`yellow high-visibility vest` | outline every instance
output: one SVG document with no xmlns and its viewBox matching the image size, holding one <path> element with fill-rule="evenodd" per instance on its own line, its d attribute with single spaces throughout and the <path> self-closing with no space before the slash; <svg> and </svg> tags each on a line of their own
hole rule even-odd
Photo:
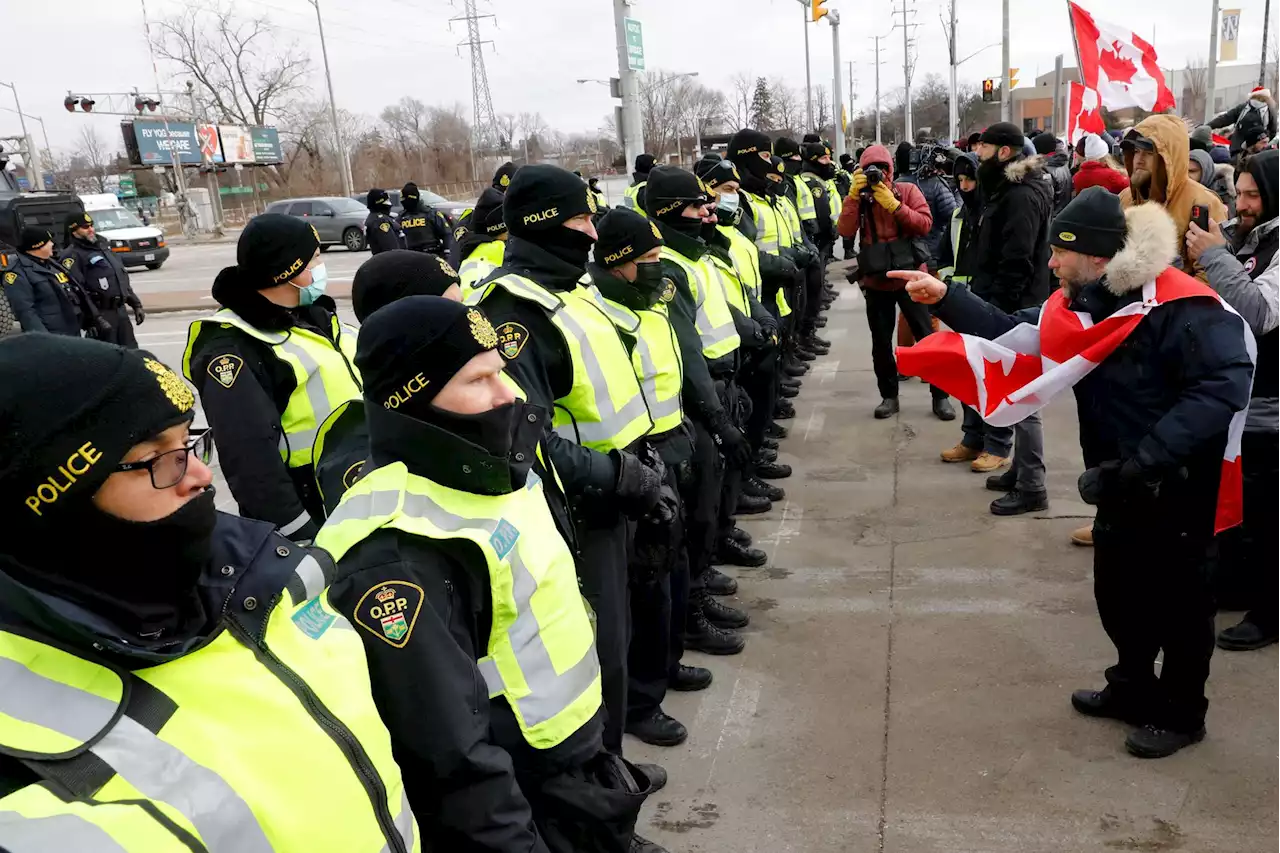
<svg viewBox="0 0 1280 853">
<path fill-rule="evenodd" d="M 462 261 L 458 271 L 461 280 L 460 285 L 463 296 L 463 301 L 467 301 L 468 294 L 472 291 L 481 289 L 481 283 L 493 270 L 502 265 L 506 243 L 500 240 L 490 240 L 477 245 L 469 255 Z"/>
<path fill-rule="evenodd" d="M 669 246 L 664 245 L 659 256 L 674 263 L 684 271 L 695 303 L 695 326 L 700 338 L 704 357 L 713 360 L 729 355 L 740 347 L 741 341 L 729 307 L 722 269 L 715 264 L 710 253 L 695 262 L 681 255 Z"/>
<path fill-rule="evenodd" d="M 480 550 L 488 567 L 492 604 L 492 621 L 486 653 L 477 662 L 491 697 L 505 696 L 526 740 L 533 748 L 548 749 L 557 746 L 587 723 L 601 707 L 600 673 L 590 616 L 579 589 L 573 555 L 556 526 L 538 473 L 531 471 L 525 486 L 505 495 L 482 495 L 459 491 L 409 473 L 404 463 L 396 462 L 369 473 L 346 493 L 315 539 L 339 562 L 350 549 L 380 528 L 390 528 L 432 540 L 468 540 Z"/>
<path fill-rule="evenodd" d="M 788 175 L 787 178 L 795 185 L 797 198 L 795 204 L 799 219 L 803 221 L 816 219 L 815 201 L 807 183 L 798 175 Z"/>
<path fill-rule="evenodd" d="M 642 214 L 646 214 L 638 199 L 638 195 L 641 189 L 645 187 L 647 180 L 642 182 L 629 186 L 624 190 L 624 205 L 629 208 L 635 210 Z"/>
<path fill-rule="evenodd" d="M 656 436 L 680 427 L 683 417 L 681 393 L 683 385 L 683 360 L 677 337 L 670 323 L 666 303 L 660 302 L 649 308 L 635 312 L 640 321 L 635 337 L 636 342 L 631 354 L 633 365 L 642 387 L 654 425 L 651 434 Z"/>
<path fill-rule="evenodd" d="M 956 264 L 958 263 L 961 237 L 964 225 L 963 220 L 964 208 L 962 204 L 953 210 L 950 223 L 950 236 L 952 251 L 952 265 L 939 269 L 938 274 L 939 278 L 945 279 L 949 277 L 953 283 L 967 284 L 970 280 L 970 276 L 964 275 L 957 277 L 954 273 Z"/>
<path fill-rule="evenodd" d="M 760 302 L 762 285 L 759 264 L 758 248 L 735 227 L 719 224 L 718 229 L 729 241 L 729 251 L 736 274 L 736 282 L 746 294 L 756 301 Z M 732 300 L 746 315 L 750 314 L 746 298 Z"/>
<path fill-rule="evenodd" d="M 790 223 L 782 212 L 763 196 L 743 190 L 739 191 L 748 197 L 756 230 L 756 245 L 760 250 L 769 254 L 778 255 L 779 249 L 794 245 L 794 238 L 790 229 Z M 775 303 L 779 310 L 780 317 L 786 317 L 792 313 L 783 289 L 778 288 L 775 298 Z"/>
</svg>

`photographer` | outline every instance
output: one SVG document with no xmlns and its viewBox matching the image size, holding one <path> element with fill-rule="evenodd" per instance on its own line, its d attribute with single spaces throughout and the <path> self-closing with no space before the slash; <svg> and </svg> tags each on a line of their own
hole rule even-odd
<svg viewBox="0 0 1280 853">
<path fill-rule="evenodd" d="M 883 145 L 872 145 L 864 151 L 859 161 L 862 171 L 855 174 L 837 223 L 837 231 L 842 237 L 851 238 L 860 235 L 856 281 L 864 292 L 867 303 L 866 315 L 872 338 L 873 365 L 882 399 L 873 414 L 881 420 L 899 412 L 897 370 L 893 352 L 893 334 L 896 320 L 894 308 L 900 308 L 918 341 L 931 333 L 929 313 L 908 298 L 901 282 L 886 277 L 885 272 L 896 269 L 927 269 L 928 256 L 922 240 L 931 230 L 933 222 L 928 203 L 918 187 L 908 183 L 894 183 L 891 155 Z M 955 414 L 945 392 L 935 387 L 933 392 L 933 412 L 941 420 L 954 420 Z"/>
</svg>

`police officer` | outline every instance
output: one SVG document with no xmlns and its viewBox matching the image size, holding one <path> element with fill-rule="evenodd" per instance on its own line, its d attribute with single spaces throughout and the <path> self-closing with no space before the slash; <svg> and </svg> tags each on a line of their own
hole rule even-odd
<svg viewBox="0 0 1280 853">
<path fill-rule="evenodd" d="M 635 211 L 618 207 L 600 218 L 594 259 L 587 268 L 595 285 L 611 304 L 633 312 L 641 319 L 634 335 L 628 335 L 634 365 L 655 423 L 645 441 L 662 459 L 666 467 L 664 496 L 673 502 L 669 522 L 651 515 L 638 524 L 632 553 L 631 604 L 632 630 L 628 659 L 629 682 L 626 731 L 653 745 L 674 746 L 685 741 L 688 729 L 661 709 L 667 689 L 700 690 L 711 684 L 711 671 L 681 664 L 688 600 L 689 575 L 678 489 L 678 470 L 687 466 L 693 454 L 692 436 L 685 424 L 681 399 L 683 367 L 679 343 L 666 309 L 675 296 L 674 283 L 664 276 L 660 262 L 661 234 L 651 222 Z"/>
<path fill-rule="evenodd" d="M 646 153 L 638 154 L 634 162 L 633 183 L 624 192 L 624 205 L 629 208 L 644 213 L 644 200 L 641 196 L 648 178 L 649 173 L 656 162 L 654 156 Z"/>
<path fill-rule="evenodd" d="M 3 273 L 5 290 L 13 311 L 23 331 L 35 331 L 79 337 L 84 330 L 96 337 L 109 334 L 110 327 L 63 268 L 54 258 L 55 246 L 50 232 L 42 228 L 28 226 L 23 230 L 18 247 L 20 251 L 9 270 Z"/>
<path fill-rule="evenodd" d="M 322 500 L 315 487 L 312 452 L 318 429 L 338 405 L 360 396 L 360 377 L 353 363 L 356 332 L 340 323 L 332 299 L 324 295 L 328 274 L 319 259 L 319 241 L 313 228 L 303 220 L 279 214 L 262 214 L 249 221 L 237 244 L 237 265 L 222 269 L 212 287 L 212 297 L 223 307 L 217 312 L 190 325 L 182 372 L 198 389 L 205 414 L 218 435 L 219 462 L 242 515 L 276 524 L 281 533 L 297 541 L 310 542 L 324 517 Z"/>
<path fill-rule="evenodd" d="M 440 212 L 422 203 L 417 185 L 408 181 L 401 190 L 401 200 L 403 208 L 399 223 L 408 249 L 415 251 L 433 253 L 445 260 L 449 257 L 454 247 L 454 238 L 448 222 Z"/>
<path fill-rule="evenodd" d="M 552 462 L 583 528 L 579 537 L 583 589 L 597 616 L 597 642 L 607 716 L 604 746 L 620 754 L 626 706 L 626 658 L 629 633 L 627 604 L 628 518 L 641 519 L 653 509 L 661 495 L 661 461 L 634 455 L 653 423 L 642 390 L 615 322 L 637 324 L 639 318 L 608 310 L 597 290 L 581 281 L 596 232 L 590 218 L 596 211 L 593 197 L 583 182 L 559 167 L 538 164 L 519 169 L 504 198 L 504 217 L 510 232 L 503 264 L 482 282 L 483 306 L 498 330 L 498 351 L 529 401 L 554 413 L 547 438 Z"/>
<path fill-rule="evenodd" d="M 122 263 L 110 249 L 107 240 L 96 235 L 92 218 L 87 212 L 80 212 L 69 217 L 66 225 L 68 238 L 67 244 L 60 256 L 60 262 L 68 274 L 79 286 L 111 327 L 111 332 L 99 336 L 104 341 L 130 347 L 138 347 L 133 327 L 124 309 L 127 304 L 140 326 L 146 318 L 142 303 L 132 288 L 129 276 Z"/>
<path fill-rule="evenodd" d="M 435 297 L 401 299 L 372 315 L 362 328 L 356 360 L 364 376 L 372 468 L 345 496 L 316 539 L 339 563 L 317 610 L 334 609 L 349 621 L 365 644 L 379 708 L 389 725 L 411 802 L 431 849 L 558 851 L 625 848 L 653 779 L 603 749 L 600 674 L 589 618 L 580 601 L 566 500 L 545 464 L 546 410 L 517 400 L 501 376 L 505 361 L 496 353 L 499 337 L 481 310 Z"/>
<path fill-rule="evenodd" d="M 295 621 L 301 579 L 322 575 L 328 556 L 294 546 L 264 523 L 216 512 L 208 433 L 191 428 L 196 399 L 178 375 L 142 351 L 49 335 L 22 335 L 0 342 L 0 403 L 6 440 L 0 443 L 0 504 L 8 521 L 0 555 L 0 850 L 331 850 L 408 853 L 422 848 L 388 733 L 371 696 L 363 650 L 355 631 L 329 628 L 336 617 L 309 609 Z M 296 759 L 263 762 L 264 750 Z"/>
<path fill-rule="evenodd" d="M 469 227 L 464 231 L 458 241 L 458 268 L 464 292 L 469 291 L 486 278 L 493 270 L 502 265 L 508 232 L 503 216 L 503 193 L 493 188 L 487 188 L 481 195 L 471 216 Z"/>
<path fill-rule="evenodd" d="M 437 296 L 456 301 L 462 301 L 461 281 L 457 272 L 448 264 L 435 255 L 428 256 L 407 250 L 395 250 L 367 260 L 357 270 L 353 279 L 351 294 L 353 312 L 360 323 L 364 323 L 371 314 L 391 303 L 405 297 L 419 295 Z"/>
<path fill-rule="evenodd" d="M 599 188 L 599 176 L 592 176 L 588 181 L 588 188 L 595 194 L 598 207 L 603 210 L 607 205 L 607 200 L 604 191 Z"/>
<path fill-rule="evenodd" d="M 383 189 L 373 188 L 367 193 L 366 204 L 370 211 L 365 222 L 366 241 L 373 254 L 407 247 L 404 234 L 400 225 L 391 213 L 392 206 L 389 194 Z"/>
</svg>

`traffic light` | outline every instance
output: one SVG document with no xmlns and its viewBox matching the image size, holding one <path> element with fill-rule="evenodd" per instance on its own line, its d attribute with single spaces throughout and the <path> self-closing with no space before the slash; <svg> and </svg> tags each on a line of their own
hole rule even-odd
<svg viewBox="0 0 1280 853">
<path fill-rule="evenodd" d="M 1019 70 L 1018 68 L 1009 68 L 1009 87 L 1011 91 L 1018 85 L 1018 81 L 1017 77 Z"/>
<path fill-rule="evenodd" d="M 983 80 L 982 87 L 982 100 L 987 103 L 995 101 L 995 81 L 989 78 Z"/>
<path fill-rule="evenodd" d="M 811 0 L 811 21 L 816 22 L 829 14 L 829 10 L 824 7 L 828 0 Z"/>
<path fill-rule="evenodd" d="M 73 96 L 69 95 L 64 100 L 64 108 L 69 112 L 75 112 L 77 101 Z"/>
<path fill-rule="evenodd" d="M 76 96 L 69 93 L 64 99 L 64 108 L 69 112 L 76 112 L 77 105 L 83 112 L 87 113 L 91 112 L 96 102 L 94 99 L 83 96 Z"/>
<path fill-rule="evenodd" d="M 142 113 L 145 109 L 154 113 L 161 103 L 153 99 L 145 98 L 139 95 L 135 95 L 134 107 L 137 112 Z"/>
</svg>

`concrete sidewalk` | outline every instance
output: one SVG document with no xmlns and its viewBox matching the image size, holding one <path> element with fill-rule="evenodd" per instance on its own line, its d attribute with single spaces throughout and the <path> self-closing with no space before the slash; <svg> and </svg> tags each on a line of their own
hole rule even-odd
<svg viewBox="0 0 1280 853">
<path fill-rule="evenodd" d="M 638 829 L 675 852 L 1054 853 L 1086 851 L 1271 851 L 1277 839 L 1277 651 L 1214 654 L 1207 740 L 1169 759 L 1142 762 L 1124 752 L 1124 724 L 1081 717 L 1068 704 L 1071 689 L 1102 686 L 1102 670 L 1115 661 L 1092 601 L 1091 551 L 1070 546 L 1068 534 L 1092 513 L 1075 494 L 1081 463 L 1073 401 L 1061 400 L 1045 414 L 1051 512 L 1000 520 L 990 514 L 982 476 L 938 460 L 938 452 L 959 440 L 959 421 L 944 424 L 931 417 L 928 387 L 916 381 L 902 383 L 902 415 L 887 421 L 872 420 L 876 391 L 862 301 L 844 281 L 825 332 L 834 347 L 807 377 L 780 456 L 796 473 L 783 482 L 789 500 L 742 523 L 772 556 L 766 569 L 726 570 L 741 580 L 735 603 L 751 612 L 746 653 L 726 659 L 688 653 L 686 662 L 711 667 L 716 681 L 705 693 L 669 694 L 664 709 L 690 727 L 690 741 L 675 749 L 653 748 L 628 737 L 629 759 L 661 762 L 670 772 L 670 786 L 650 799 Z M 1219 625 L 1232 624 L 1239 615 L 1222 614 Z"/>
</svg>

